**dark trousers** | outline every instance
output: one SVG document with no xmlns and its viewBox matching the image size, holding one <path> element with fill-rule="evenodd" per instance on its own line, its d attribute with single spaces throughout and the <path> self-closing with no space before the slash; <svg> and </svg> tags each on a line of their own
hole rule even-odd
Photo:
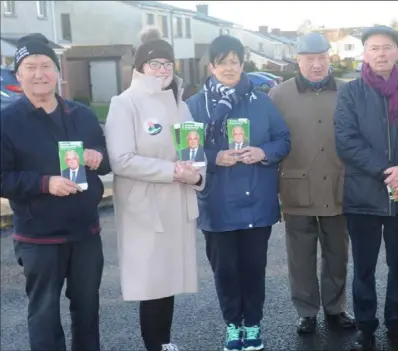
<svg viewBox="0 0 398 351">
<path fill-rule="evenodd" d="M 70 301 L 70 311 L 72 323 L 72 351 L 89 351 L 100 350 L 99 323 L 99 289 L 102 277 L 103 261 L 102 241 L 100 236 L 96 235 L 86 240 L 62 244 L 35 244 L 16 241 L 15 246 L 16 257 L 19 264 L 23 266 L 26 283 L 26 292 L 29 299 L 28 310 L 28 328 L 31 351 L 53 351 L 66 350 L 65 338 L 60 318 L 60 298 L 65 279 L 67 283 L 66 296 Z"/>
<path fill-rule="evenodd" d="M 162 350 L 162 345 L 170 343 L 171 330 L 174 307 L 174 296 L 165 298 L 140 302 L 140 320 L 141 332 L 147 351 L 158 351 Z"/>
<path fill-rule="evenodd" d="M 286 229 L 286 243 L 289 273 L 289 281 L 293 305 L 300 317 L 314 317 L 318 314 L 321 304 L 327 314 L 334 315 L 344 311 L 346 303 L 346 286 L 348 251 L 348 237 L 345 217 L 342 215 L 326 217 L 305 216 L 284 214 Z M 321 272 L 319 283 L 317 261 L 318 241 L 321 247 Z"/>
<path fill-rule="evenodd" d="M 387 264 L 389 268 L 387 283 L 387 290 L 384 314 L 385 324 L 388 329 L 398 329 L 398 217 L 387 217 L 363 215 L 347 215 L 348 228 L 351 240 L 354 268 L 353 293 L 354 311 L 358 329 L 372 334 L 377 328 L 380 323 L 376 317 L 377 303 L 377 299 L 375 279 L 375 274 L 382 238 L 384 236 L 386 251 Z"/>
<path fill-rule="evenodd" d="M 270 237 L 272 227 L 263 227 L 244 230 L 240 230 L 227 232 L 204 232 L 206 243 L 206 253 L 214 274 L 216 290 L 223 317 L 227 324 L 234 324 L 240 326 L 244 320 L 245 326 L 250 326 L 259 325 L 263 317 L 263 308 L 265 297 L 265 272 L 267 261 L 268 242 Z"/>
</svg>

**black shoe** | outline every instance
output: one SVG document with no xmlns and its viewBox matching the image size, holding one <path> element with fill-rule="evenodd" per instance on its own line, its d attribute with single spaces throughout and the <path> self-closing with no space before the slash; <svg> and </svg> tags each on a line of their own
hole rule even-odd
<svg viewBox="0 0 398 351">
<path fill-rule="evenodd" d="M 392 329 L 387 332 L 387 335 L 388 337 L 391 350 L 392 351 L 398 351 L 398 329 Z"/>
<path fill-rule="evenodd" d="M 315 333 L 316 329 L 316 317 L 299 317 L 297 321 L 297 333 L 300 334 L 311 334 Z"/>
<path fill-rule="evenodd" d="M 326 314 L 325 315 L 327 322 L 336 327 L 338 327 L 344 329 L 354 329 L 356 325 L 355 324 L 355 318 L 345 311 L 342 312 L 334 315 Z"/>
<path fill-rule="evenodd" d="M 375 335 L 373 334 L 363 333 L 362 331 L 358 331 L 356 337 L 355 341 L 351 348 L 349 349 L 352 351 L 370 351 L 374 350 L 375 344 Z"/>
</svg>

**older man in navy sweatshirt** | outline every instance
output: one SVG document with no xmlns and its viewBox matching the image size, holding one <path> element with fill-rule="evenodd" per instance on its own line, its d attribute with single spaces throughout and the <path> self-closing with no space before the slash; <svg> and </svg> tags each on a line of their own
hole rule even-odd
<svg viewBox="0 0 398 351">
<path fill-rule="evenodd" d="M 42 34 L 31 34 L 20 39 L 15 56 L 15 71 L 25 95 L 1 113 L 1 138 L 2 146 L 1 169 L 1 196 L 9 199 L 14 215 L 14 238 L 17 261 L 23 267 L 26 280 L 26 291 L 29 299 L 28 312 L 28 325 L 31 350 L 66 350 L 65 339 L 60 320 L 60 294 L 66 279 L 67 284 L 66 295 L 69 299 L 72 322 L 72 350 L 99 350 L 99 289 L 102 277 L 103 255 L 98 212 L 98 206 L 103 194 L 103 185 L 98 175 L 110 173 L 110 169 L 102 130 L 94 114 L 88 107 L 63 99 L 55 93 L 59 67 L 59 62 L 47 39 Z M 70 179 L 62 177 L 58 149 L 58 141 L 82 141 L 84 146 L 84 159 L 88 188 L 84 191 Z"/>
</svg>

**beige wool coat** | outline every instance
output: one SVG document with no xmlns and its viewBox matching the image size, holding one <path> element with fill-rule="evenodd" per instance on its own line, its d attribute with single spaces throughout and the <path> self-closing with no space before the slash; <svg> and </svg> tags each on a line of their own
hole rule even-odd
<svg viewBox="0 0 398 351">
<path fill-rule="evenodd" d="M 122 294 L 125 301 L 141 301 L 161 298 L 183 293 L 197 293 L 196 220 L 198 216 L 198 206 L 195 190 L 203 190 L 205 183 L 205 166 L 200 170 L 204 180 L 199 188 L 173 181 L 174 166 L 177 159 L 170 130 L 171 124 L 192 120 L 188 107 L 182 100 L 182 80 L 175 76 L 179 88 L 177 105 L 172 90 L 162 90 L 159 81 L 155 78 L 134 71 L 131 86 L 120 95 L 112 98 L 105 128 L 105 133 L 110 162 L 114 177 L 114 202 Z M 150 133 L 150 126 L 161 129 L 160 133 Z"/>
</svg>

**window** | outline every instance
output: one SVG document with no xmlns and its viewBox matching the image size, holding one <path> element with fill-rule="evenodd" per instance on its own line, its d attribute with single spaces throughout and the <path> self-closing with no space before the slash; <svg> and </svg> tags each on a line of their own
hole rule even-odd
<svg viewBox="0 0 398 351">
<path fill-rule="evenodd" d="M 345 49 L 346 51 L 350 51 L 354 50 L 354 45 L 352 44 L 345 44 Z"/>
<path fill-rule="evenodd" d="M 229 35 L 230 33 L 229 29 L 226 29 L 220 28 L 219 33 L 221 35 Z"/>
<path fill-rule="evenodd" d="M 183 33 L 182 20 L 180 17 L 173 17 L 173 25 L 174 37 L 178 38 L 182 38 L 183 37 Z"/>
<path fill-rule="evenodd" d="M 264 50 L 263 43 L 259 43 L 258 48 L 260 52 Z"/>
<path fill-rule="evenodd" d="M 185 32 L 186 38 L 190 38 L 192 37 L 191 30 L 191 23 L 190 18 L 185 18 Z"/>
<path fill-rule="evenodd" d="M 71 27 L 70 16 L 71 15 L 63 13 L 65 14 L 61 14 L 61 23 L 62 39 L 68 41 L 72 41 L 72 36 Z"/>
<path fill-rule="evenodd" d="M 37 8 L 37 14 L 39 18 L 47 18 L 47 1 L 38 1 L 36 2 Z"/>
<path fill-rule="evenodd" d="M 15 14 L 15 2 L 13 1 L 2 1 L 4 8 L 4 15 L 7 16 L 14 16 Z"/>
<path fill-rule="evenodd" d="M 154 14 L 147 13 L 146 16 L 146 24 L 149 25 L 154 25 L 155 23 L 155 18 Z"/>
<path fill-rule="evenodd" d="M 164 15 L 158 15 L 158 28 L 160 28 L 164 38 L 169 36 L 168 31 L 168 17 Z"/>
</svg>

